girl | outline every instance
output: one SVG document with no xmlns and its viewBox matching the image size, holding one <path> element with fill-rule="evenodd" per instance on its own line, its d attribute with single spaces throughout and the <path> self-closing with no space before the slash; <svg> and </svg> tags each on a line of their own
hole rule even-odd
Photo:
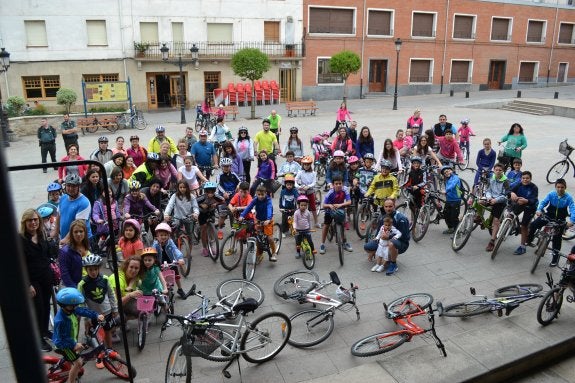
<svg viewBox="0 0 575 383">
<path fill-rule="evenodd" d="M 185 181 L 188 185 L 189 189 L 193 191 L 195 196 L 198 194 L 198 190 L 200 186 L 198 179 L 203 183 L 208 181 L 207 180 L 201 171 L 197 166 L 193 165 L 193 159 L 190 155 L 184 159 L 184 165 L 178 169 L 177 178 L 178 182 L 181 181 Z"/>
<path fill-rule="evenodd" d="M 171 160 L 172 165 L 177 169 L 181 168 L 184 164 L 184 159 L 187 157 L 191 156 L 190 152 L 188 150 L 188 144 L 187 139 L 183 138 L 185 139 L 180 139 L 177 144 L 178 153 L 174 154 Z"/>
<path fill-rule="evenodd" d="M 84 177 L 88 167 L 87 165 L 75 165 L 71 166 L 62 166 L 58 168 L 58 182 L 62 183 L 65 178 L 67 174 L 78 174 L 82 178 Z M 74 161 L 78 161 L 85 159 L 79 155 L 79 148 L 77 144 L 73 143 L 68 146 L 68 155 L 62 158 L 60 162 Z"/>
<path fill-rule="evenodd" d="M 134 219 L 127 219 L 123 225 L 122 232 L 118 244 L 122 252 L 124 259 L 127 259 L 133 255 L 140 256 L 144 248 L 143 242 L 140 238 L 140 233 L 141 227 L 139 223 Z"/>
<path fill-rule="evenodd" d="M 312 148 L 314 155 L 315 160 L 320 160 L 321 158 L 326 159 L 330 152 L 332 143 L 327 140 L 329 136 L 329 132 L 325 132 L 321 134 L 316 136 L 311 140 L 313 141 Z"/>
<path fill-rule="evenodd" d="M 361 129 L 356 145 L 355 153 L 359 158 L 363 158 L 365 154 L 369 153 L 374 154 L 374 141 L 369 128 L 365 126 Z"/>
<path fill-rule="evenodd" d="M 354 150 L 352 141 L 349 137 L 347 132 L 347 128 L 341 127 L 338 132 L 338 135 L 331 145 L 332 152 L 339 151 L 337 150 L 344 152 L 345 155 L 352 155 Z"/>
<path fill-rule="evenodd" d="M 342 177 L 343 181 L 343 186 L 348 185 L 348 174 L 346 166 L 344 159 L 344 153 L 339 150 L 334 152 L 332 161 L 330 163 L 327 169 L 326 176 L 326 180 L 328 188 L 332 190 L 333 186 L 332 181 L 334 177 L 338 176 Z"/>
<path fill-rule="evenodd" d="M 290 136 L 287 141 L 283 151 L 283 153 L 287 153 L 289 151 L 293 152 L 296 159 L 303 157 L 303 145 L 301 140 L 298 136 L 298 127 L 290 127 Z"/>
<path fill-rule="evenodd" d="M 299 194 L 308 198 L 309 210 L 312 213 L 315 227 L 320 228 L 321 226 L 318 222 L 318 215 L 315 196 L 316 174 L 312 167 L 313 159 L 311 156 L 306 156 L 302 158 L 302 169 L 297 174 L 295 179 L 296 183 L 295 185 L 298 190 Z"/>
<path fill-rule="evenodd" d="M 141 190 L 148 200 L 158 211 L 162 210 L 162 202 L 163 194 L 161 188 L 161 181 L 157 179 L 152 179 L 149 184 L 149 187 L 143 188 Z M 144 228 L 147 232 L 149 230 L 153 233 L 155 228 L 159 222 L 158 217 L 153 216 L 144 222 Z M 151 212 L 148 208 L 144 208 L 144 213 L 147 214 Z"/>
<path fill-rule="evenodd" d="M 261 150 L 258 157 L 258 169 L 256 175 L 255 180 L 250 189 L 250 193 L 253 197 L 259 184 L 263 180 L 269 196 L 274 192 L 271 189 L 271 182 L 275 179 L 276 171 L 274 163 L 271 159 L 268 158 L 268 154 L 266 150 Z"/>
<path fill-rule="evenodd" d="M 112 171 L 110 175 L 110 179 L 108 180 L 108 184 L 111 190 L 111 193 L 117 202 L 120 209 L 123 205 L 125 197 L 128 192 L 128 183 L 126 179 L 124 179 L 122 170 L 116 166 Z"/>
<path fill-rule="evenodd" d="M 477 154 L 476 164 L 477 168 L 475 175 L 473 187 L 475 188 L 478 184 L 483 170 L 487 170 L 490 174 L 496 161 L 496 154 L 492 147 L 491 139 L 487 138 L 483 140 L 483 149 L 479 150 Z"/>
<path fill-rule="evenodd" d="M 124 166 L 122 169 L 124 177 L 126 180 L 130 178 L 135 170 L 136 170 L 136 166 L 134 160 L 134 158 L 130 156 L 129 155 L 126 159 Z"/>
<path fill-rule="evenodd" d="M 112 171 L 115 167 L 121 168 L 122 170 L 125 165 L 125 155 L 120 152 L 113 155 L 111 160 L 107 162 L 104 164 L 104 168 L 106 172 L 107 175 L 110 175 Z"/>
<path fill-rule="evenodd" d="M 458 130 L 458 134 L 460 139 L 459 145 L 461 149 L 466 148 L 468 154 L 467 154 L 469 157 L 470 149 L 470 136 L 475 136 L 475 134 L 469 125 L 470 120 L 468 119 L 470 118 L 465 118 L 461 120 L 461 125 Z"/>
<path fill-rule="evenodd" d="M 113 154 L 121 153 L 125 155 L 127 155 L 127 153 L 125 149 L 123 147 L 125 139 L 121 136 L 118 136 L 115 141 L 115 147 L 116 148 L 112 149 Z"/>
<path fill-rule="evenodd" d="M 170 183 L 176 181 L 178 175 L 177 171 L 174 167 L 170 161 L 170 157 L 167 155 L 160 155 L 160 166 L 155 171 L 155 177 L 161 180 L 163 189 L 170 189 Z M 166 143 L 169 146 L 170 145 Z"/>
<path fill-rule="evenodd" d="M 108 217 L 105 195 L 104 191 L 102 191 L 101 197 L 95 202 L 93 207 L 91 216 L 92 220 L 96 225 L 96 231 L 93 231 L 96 239 L 100 236 L 104 235 L 106 236 L 109 234 Z M 109 204 L 110 204 L 112 213 L 113 229 L 116 232 L 118 229 L 119 222 L 121 215 L 120 210 L 115 200 L 111 189 L 109 189 L 109 196 L 110 194 Z"/>
<path fill-rule="evenodd" d="M 387 160 L 391 163 L 391 167 L 390 172 L 396 172 L 404 170 L 401 162 L 399 151 L 395 148 L 392 139 L 386 139 L 378 160 L 379 165 L 383 159 Z"/>
<path fill-rule="evenodd" d="M 302 195 L 297 198 L 297 205 L 298 209 L 294 212 L 292 228 L 298 232 L 295 237 L 296 247 L 296 258 L 301 258 L 300 246 L 304 236 L 307 240 L 313 253 L 316 253 L 313 242 L 310 232 L 312 225 L 311 221 L 312 215 L 308 209 L 308 205 L 309 199 L 304 195 Z"/>
<path fill-rule="evenodd" d="M 245 126 L 241 126 L 238 131 L 238 136 L 234 143 L 235 148 L 237 153 L 242 160 L 243 168 L 244 172 L 243 173 L 244 180 L 249 183 L 251 180 L 250 172 L 251 166 L 251 162 L 254 161 L 254 149 L 253 142 L 249 135 L 248 130 Z M 239 173 L 238 176 L 243 177 Z"/>
<path fill-rule="evenodd" d="M 142 295 L 147 296 L 152 296 L 155 290 L 167 295 L 168 291 L 166 282 L 161 272 L 158 259 L 157 258 L 157 251 L 153 248 L 147 248 L 143 250 L 141 257 L 141 263 L 140 267 L 142 271 L 142 277 L 140 287 L 141 292 L 142 290 Z"/>
<path fill-rule="evenodd" d="M 347 129 L 346 123 L 346 119 L 347 121 L 351 121 L 351 117 L 345 102 L 342 102 L 339 109 L 338 109 L 336 117 L 336 121 L 334 129 L 330 132 L 329 136 L 331 136 L 337 131 L 340 126 L 342 126 Z"/>
<path fill-rule="evenodd" d="M 527 147 L 527 142 L 522 126 L 518 123 L 514 123 L 511 127 L 507 135 L 503 136 L 498 143 L 506 142 L 503 154 L 503 156 L 498 160 L 503 163 L 506 168 L 512 165 L 513 158 L 521 158 L 523 150 Z"/>
<path fill-rule="evenodd" d="M 99 168 L 93 168 L 87 171 L 86 176 L 85 182 L 81 188 L 81 193 L 87 197 L 90 202 L 91 206 L 93 206 L 95 202 L 101 195 L 103 190 L 102 185 L 100 181 L 100 177 Z"/>
<path fill-rule="evenodd" d="M 431 146 L 428 143 L 428 139 L 427 135 L 422 135 L 417 144 L 413 149 L 413 155 L 422 158 L 422 164 L 429 165 L 431 164 L 431 158 L 437 166 L 442 167 L 441 163 L 433 151 Z"/>
<path fill-rule="evenodd" d="M 169 225 L 163 222 L 158 225 L 155 230 L 156 238 L 151 246 L 156 250 L 157 258 L 160 263 L 166 263 L 171 264 L 172 262 L 176 262 L 180 265 L 184 265 L 183 255 L 174 242 L 170 237 L 172 231 Z M 174 270 L 176 274 L 176 284 L 178 288 L 177 293 L 181 299 L 186 299 L 186 295 L 182 288 L 177 266 Z"/>
<path fill-rule="evenodd" d="M 234 146 L 232 142 L 227 141 L 223 143 L 223 158 L 229 158 L 232 160 L 231 171 L 234 173 L 242 180 L 244 179 L 244 169 L 243 162 L 242 158 L 238 155 Z"/>
<path fill-rule="evenodd" d="M 176 192 L 171 197 L 165 210 L 164 215 L 165 220 L 169 222 L 173 217 L 175 226 L 179 226 L 179 221 L 183 219 L 191 217 L 196 220 L 199 214 L 199 208 L 195 197 L 191 193 L 188 183 L 184 179 L 177 182 Z M 191 236 L 191 230 L 190 223 L 187 223 L 185 228 L 188 235 Z"/>
<path fill-rule="evenodd" d="M 220 103 L 216 112 L 216 117 L 218 118 L 222 118 L 222 121 L 224 121 L 226 114 L 226 112 L 224 108 L 224 105 Z"/>
<path fill-rule="evenodd" d="M 89 246 L 86 223 L 84 219 L 73 220 L 70 226 L 69 242 L 60 249 L 58 260 L 60 269 L 63 286 L 76 288 L 82 277 L 82 258 L 88 254 L 89 254 Z"/>
<path fill-rule="evenodd" d="M 397 150 L 401 151 L 403 149 L 404 145 L 404 132 L 402 129 L 398 129 L 396 132 L 395 138 L 397 138 L 393 141 L 393 145 Z"/>
<path fill-rule="evenodd" d="M 412 134 L 414 139 L 414 143 L 416 144 L 423 131 L 423 120 L 421 117 L 421 113 L 420 109 L 416 109 L 413 114 L 407 121 L 407 128 L 412 130 Z"/>
</svg>

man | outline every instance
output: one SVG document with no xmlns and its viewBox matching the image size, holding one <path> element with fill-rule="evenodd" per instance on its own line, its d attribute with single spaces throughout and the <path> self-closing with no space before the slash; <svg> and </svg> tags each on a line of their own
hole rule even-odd
<svg viewBox="0 0 575 383">
<path fill-rule="evenodd" d="M 513 210 L 516 215 L 523 213 L 521 221 L 521 243 L 514 253 L 516 255 L 521 255 L 526 253 L 526 247 L 528 235 L 528 227 L 531 220 L 534 215 L 537 208 L 538 196 L 538 188 L 532 181 L 532 174 L 528 171 L 524 171 L 521 176 L 521 182 L 511 188 L 510 199 L 513 205 Z"/>
<path fill-rule="evenodd" d="M 281 116 L 278 115 L 276 110 L 272 110 L 270 115 L 266 118 L 270 121 L 270 131 L 275 134 L 279 145 L 279 136 L 281 133 Z"/>
<path fill-rule="evenodd" d="M 56 162 L 56 144 L 55 140 L 57 134 L 55 129 L 50 125 L 49 126 L 46 118 L 42 118 L 41 125 L 38 129 L 37 134 L 39 141 L 39 145 L 41 149 L 41 155 L 42 163 L 46 163 L 48 152 L 50 155 L 52 162 Z M 47 169 L 45 166 L 43 169 L 43 173 L 47 173 Z M 58 168 L 53 168 L 56 170 Z"/>
<path fill-rule="evenodd" d="M 193 132 L 195 132 L 194 131 L 192 127 L 186 127 L 186 133 L 184 139 L 186 139 L 188 144 L 187 151 L 190 152 L 193 145 L 193 144 L 197 142 L 197 139 Z"/>
<path fill-rule="evenodd" d="M 151 185 L 154 179 L 154 175 L 155 171 L 159 168 L 160 164 L 160 158 L 158 154 L 154 153 L 148 153 L 145 162 L 136 168 L 132 174 L 129 181 L 139 181 L 140 185 L 146 187 Z"/>
<path fill-rule="evenodd" d="M 69 145 L 74 144 L 78 147 L 78 136 L 77 132 L 80 130 L 76 126 L 74 121 L 71 120 L 69 114 L 65 113 L 63 116 L 64 120 L 60 125 L 61 131 L 65 146 L 66 152 L 68 151 Z"/>
<path fill-rule="evenodd" d="M 207 131 L 203 130 L 199 132 L 199 141 L 195 143 L 192 147 L 190 152 L 200 170 L 204 173 L 205 177 L 209 179 L 212 173 L 212 166 L 217 169 L 218 165 L 216 151 L 214 145 L 210 142 L 207 141 L 208 135 Z"/>
<path fill-rule="evenodd" d="M 65 179 L 65 186 L 66 194 L 62 195 L 58 208 L 58 215 L 56 221 L 56 233 L 55 238 L 60 237 L 61 241 L 65 241 L 67 238 L 71 224 L 74 220 L 81 219 L 86 221 L 87 233 L 88 238 L 92 237 L 90 221 L 91 206 L 87 197 L 80 193 L 81 178 L 76 174 L 68 174 Z"/>
<path fill-rule="evenodd" d="M 279 146 L 278 140 L 276 135 L 270 131 L 271 127 L 271 123 L 269 119 L 264 119 L 262 122 L 262 130 L 257 133 L 254 137 L 255 149 L 255 153 L 259 153 L 260 151 L 264 150 L 268 153 L 268 157 L 272 160 L 276 169 L 277 169 L 277 165 L 275 161 L 276 155 L 280 155 L 281 153 Z"/>
<path fill-rule="evenodd" d="M 148 145 L 148 149 L 147 149 L 149 153 L 155 153 L 160 154 L 160 147 L 162 143 L 167 142 L 170 144 L 170 149 L 168 155 L 171 157 L 178 152 L 176 145 L 173 139 L 165 135 L 165 127 L 160 125 L 155 128 L 156 136 L 151 139 Z"/>
<path fill-rule="evenodd" d="M 449 122 L 447 122 L 447 118 L 445 114 L 441 114 L 439 117 L 439 123 L 435 124 L 433 129 L 435 137 L 440 137 L 445 136 L 445 132 L 450 129 L 455 137 L 457 134 L 457 128 L 452 124 Z"/>
<path fill-rule="evenodd" d="M 99 147 L 89 156 L 91 160 L 99 161 L 100 163 L 104 164 L 112 159 L 113 153 L 108 147 L 108 137 L 103 136 L 98 139 L 98 143 Z"/>
<path fill-rule="evenodd" d="M 383 207 L 385 214 L 391 216 L 393 220 L 393 227 L 397 228 L 402 234 L 400 238 L 396 239 L 390 239 L 390 234 L 384 234 L 381 239 L 388 240 L 388 246 L 389 262 L 384 263 L 384 269 L 387 268 L 386 275 L 392 275 L 398 271 L 397 260 L 398 255 L 403 253 L 409 248 L 410 233 L 408 217 L 399 212 L 395 211 L 395 200 L 390 198 L 389 198 L 384 201 Z M 371 240 L 364 245 L 364 250 L 368 253 L 368 257 L 370 260 L 374 258 L 378 245 L 378 240 Z M 379 219 L 377 230 L 373 231 L 374 235 L 378 233 L 383 222 L 383 216 Z"/>
</svg>

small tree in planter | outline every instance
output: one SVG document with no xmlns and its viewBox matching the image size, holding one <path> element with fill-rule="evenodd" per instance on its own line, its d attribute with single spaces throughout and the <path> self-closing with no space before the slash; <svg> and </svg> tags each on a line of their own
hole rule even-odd
<svg viewBox="0 0 575 383">
<path fill-rule="evenodd" d="M 347 80 L 350 74 L 358 72 L 361 67 L 361 60 L 359 56 L 354 52 L 344 50 L 332 56 L 330 60 L 330 68 L 332 72 L 342 75 L 344 82 L 344 93 L 343 100 L 346 101 L 347 99 Z"/>
<path fill-rule="evenodd" d="M 258 48 L 244 48 L 235 53 L 232 57 L 231 62 L 231 66 L 235 74 L 239 76 L 244 80 L 247 79 L 251 80 L 252 95 L 251 114 L 251 119 L 255 119 L 255 105 L 256 101 L 254 81 L 262 78 L 264 73 L 268 71 L 271 66 L 269 62 L 268 56 L 262 53 Z"/>
<path fill-rule="evenodd" d="M 25 99 L 19 96 L 11 96 L 6 100 L 7 108 L 7 112 L 9 117 L 14 117 L 19 116 L 22 114 L 25 104 Z"/>
<path fill-rule="evenodd" d="M 65 88 L 61 88 L 57 91 L 56 96 L 57 100 L 57 104 L 62 105 L 64 105 L 66 109 L 66 113 L 70 114 L 70 109 L 72 105 L 74 105 L 77 100 L 77 95 L 75 91 L 71 89 Z"/>
</svg>

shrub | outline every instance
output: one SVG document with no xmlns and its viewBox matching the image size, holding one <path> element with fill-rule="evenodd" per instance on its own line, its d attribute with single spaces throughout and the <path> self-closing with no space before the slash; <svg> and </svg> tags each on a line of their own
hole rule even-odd
<svg viewBox="0 0 575 383">
<path fill-rule="evenodd" d="M 69 113 L 70 111 L 70 107 L 76 103 L 77 99 L 77 95 L 75 91 L 71 89 L 65 88 L 61 88 L 57 91 L 56 95 L 57 99 L 57 103 L 60 105 L 64 105 L 66 108 L 66 112 Z"/>
</svg>

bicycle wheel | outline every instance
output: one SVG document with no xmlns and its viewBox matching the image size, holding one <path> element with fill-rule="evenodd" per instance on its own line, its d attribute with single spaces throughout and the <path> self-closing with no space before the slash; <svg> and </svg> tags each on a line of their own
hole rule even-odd
<svg viewBox="0 0 575 383">
<path fill-rule="evenodd" d="M 256 246 L 254 241 L 248 241 L 246 255 L 243 262 L 243 268 L 242 272 L 243 274 L 243 278 L 251 282 L 255 274 L 256 264 Z"/>
<path fill-rule="evenodd" d="M 367 203 L 363 204 L 363 203 L 357 208 L 357 215 L 355 220 L 356 222 L 356 233 L 360 239 L 366 239 L 367 230 L 372 218 L 371 209 Z"/>
<path fill-rule="evenodd" d="M 196 119 L 195 121 L 195 125 L 194 127 L 197 134 L 200 130 L 201 132 L 203 122 L 202 121 L 201 119 Z"/>
<path fill-rule="evenodd" d="M 336 238 L 336 242 L 338 249 L 338 253 L 340 265 L 343 266 L 344 264 L 344 228 L 343 224 L 336 224 L 335 226 Z"/>
<path fill-rule="evenodd" d="M 242 257 L 243 251 L 243 245 L 242 241 L 236 239 L 236 233 L 232 233 L 227 236 L 222 245 L 221 250 L 220 258 L 220 262 L 224 269 L 231 271 L 236 268 L 240 261 Z"/>
<path fill-rule="evenodd" d="M 425 293 L 414 293 L 398 298 L 393 301 L 389 303 L 387 310 L 388 314 L 393 316 L 396 315 L 406 315 L 417 312 L 421 309 L 425 309 L 431 306 L 434 297 L 429 294 Z"/>
<path fill-rule="evenodd" d="M 228 306 L 232 306 L 235 301 L 241 302 L 249 298 L 255 299 L 260 305 L 263 303 L 265 296 L 263 290 L 258 285 L 253 282 L 247 281 L 243 279 L 230 279 L 220 283 L 216 288 L 217 297 L 221 300 L 226 298 L 222 303 Z M 237 298 L 239 294 L 239 300 Z"/>
<path fill-rule="evenodd" d="M 240 348 L 243 352 L 242 354 L 245 360 L 252 363 L 262 363 L 273 359 L 285 346 L 290 338 L 292 325 L 288 316 L 279 312 L 270 312 L 259 317 L 249 324 L 241 339 Z"/>
<path fill-rule="evenodd" d="M 415 221 L 413 225 L 412 233 L 412 237 L 415 242 L 418 242 L 423 239 L 428 229 L 430 221 L 429 205 L 424 204 L 419 210 Z"/>
<path fill-rule="evenodd" d="M 508 235 L 511 229 L 512 223 L 512 222 L 511 218 L 505 218 L 501 224 L 494 245 L 494 247 L 491 253 L 491 259 L 494 260 L 498 252 L 500 245 L 504 242 Z"/>
<path fill-rule="evenodd" d="M 327 235 L 327 240 L 330 242 L 332 242 L 335 235 L 334 227 L 335 223 L 335 222 L 331 221 L 333 222 L 329 225 Z"/>
<path fill-rule="evenodd" d="M 275 223 L 273 227 L 273 240 L 275 243 L 275 248 L 276 254 L 279 254 L 281 248 L 282 240 L 282 232 L 281 227 L 279 223 Z"/>
<path fill-rule="evenodd" d="M 326 181 L 326 170 L 325 165 L 318 163 L 317 162 L 314 166 L 314 170 L 316 174 L 316 182 L 317 186 L 321 186 L 325 185 Z"/>
<path fill-rule="evenodd" d="M 505 297 L 526 294 L 532 293 L 534 294 L 538 293 L 543 290 L 543 286 L 539 284 L 529 283 L 519 284 L 507 286 L 497 289 L 496 289 L 494 293 L 495 297 Z"/>
<path fill-rule="evenodd" d="M 143 116 L 144 115 L 140 112 L 138 112 L 136 120 L 138 122 L 133 125 L 139 130 L 143 130 L 147 128 L 148 124 L 148 123 Z"/>
<path fill-rule="evenodd" d="M 570 166 L 569 162 L 567 160 L 563 160 L 554 164 L 549 170 L 546 176 L 546 179 L 548 183 L 555 183 L 556 180 L 565 176 L 569 170 Z"/>
<path fill-rule="evenodd" d="M 315 190 L 314 195 L 316 203 L 316 206 L 320 206 L 322 202 L 322 193 L 320 189 L 319 188 Z"/>
<path fill-rule="evenodd" d="M 138 338 L 137 342 L 138 344 L 138 348 L 141 352 L 145 346 L 148 324 L 148 318 L 147 314 L 143 313 L 142 315 L 141 313 L 138 323 Z"/>
<path fill-rule="evenodd" d="M 118 127 L 121 129 L 126 129 L 128 124 L 128 121 L 126 115 L 122 114 L 118 116 L 117 121 Z"/>
<path fill-rule="evenodd" d="M 406 217 L 412 217 L 411 216 L 411 210 L 409 207 L 408 201 L 405 201 L 396 207 L 396 211 L 402 214 Z M 412 230 L 414 222 L 413 219 L 411 220 L 408 218 L 409 228 L 409 230 Z"/>
<path fill-rule="evenodd" d="M 181 382 L 190 383 L 192 375 L 192 365 L 191 356 L 187 355 L 184 355 L 182 346 L 180 341 L 176 342 L 170 350 L 166 366 L 165 375 L 165 383 L 179 383 Z"/>
<path fill-rule="evenodd" d="M 361 357 L 369 357 L 388 352 L 397 348 L 407 341 L 408 335 L 402 332 L 396 333 L 387 333 L 375 334 L 362 339 L 353 344 L 351 348 L 351 352 L 354 356 Z"/>
<path fill-rule="evenodd" d="M 106 129 L 112 133 L 116 132 L 119 128 L 119 125 L 116 123 L 110 123 L 112 122 L 105 124 Z"/>
<path fill-rule="evenodd" d="M 292 332 L 288 342 L 291 345 L 295 347 L 310 347 L 319 344 L 327 339 L 333 331 L 334 325 L 333 313 L 330 311 L 326 311 L 318 309 L 307 309 L 293 314 L 290 318 L 292 326 Z"/>
<path fill-rule="evenodd" d="M 443 312 L 439 316 L 454 317 L 468 317 L 490 312 L 491 308 L 489 304 L 482 303 L 476 302 L 470 302 L 468 303 L 459 303 L 446 306 L 443 308 Z"/>
<path fill-rule="evenodd" d="M 559 315 L 563 300 L 564 288 L 560 287 L 556 287 L 552 289 L 545 295 L 538 308 L 537 315 L 537 320 L 541 325 L 545 326 L 549 324 Z"/>
<path fill-rule="evenodd" d="M 205 333 L 200 335 L 194 335 L 194 339 L 191 346 L 193 354 L 197 355 L 207 360 L 218 362 L 223 362 L 231 360 L 234 357 L 232 353 L 221 347 L 225 347 L 229 348 L 233 346 L 235 340 L 233 336 L 227 332 L 222 330 L 215 324 L 206 329 Z"/>
<path fill-rule="evenodd" d="M 178 238 L 178 247 L 182 253 L 184 261 L 184 265 L 179 265 L 180 274 L 186 277 L 189 275 L 191 268 L 191 262 L 192 258 L 191 254 L 191 250 L 188 237 L 185 235 L 180 235 Z"/>
<path fill-rule="evenodd" d="M 572 239 L 575 238 L 575 226 L 571 226 L 573 227 L 568 228 L 564 231 L 562 235 L 562 239 L 567 241 Z"/>
<path fill-rule="evenodd" d="M 217 237 L 217 231 L 213 223 L 208 225 L 207 229 L 208 251 L 209 255 L 213 262 L 217 262 L 219 254 L 219 241 Z"/>
<path fill-rule="evenodd" d="M 307 239 L 303 239 L 301 245 L 301 250 L 303 253 L 302 260 L 305 268 L 309 270 L 313 269 L 313 268 L 315 264 L 315 255 L 312 251 Z"/>
<path fill-rule="evenodd" d="M 124 380 L 129 380 L 129 372 L 131 371 L 133 379 L 137 374 L 136 369 L 132 366 L 130 370 L 128 367 L 127 362 L 120 358 L 117 352 L 111 351 L 103 360 L 104 365 L 106 369 L 116 376 Z"/>
<path fill-rule="evenodd" d="M 42 356 L 46 369 L 46 373 L 49 383 L 66 383 L 68 380 L 69 371 L 71 367 L 69 362 L 66 362 L 58 368 L 54 368 L 60 361 L 59 357 L 48 355 Z"/>
<path fill-rule="evenodd" d="M 294 295 L 299 292 L 304 295 L 306 294 L 318 285 L 319 281 L 319 277 L 316 272 L 308 270 L 301 270 L 290 272 L 280 277 L 274 284 L 274 293 L 279 297 L 286 298 Z"/>
<path fill-rule="evenodd" d="M 467 169 L 467 168 L 469 164 L 469 154 L 466 147 L 462 147 L 464 148 L 461 148 L 461 152 L 463 160 L 463 163 L 457 163 L 457 167 L 461 170 L 463 171 L 463 170 Z"/>
<path fill-rule="evenodd" d="M 92 122 L 92 123 L 88 125 L 85 127 L 87 132 L 92 133 L 93 133 L 97 132 L 101 124 Z"/>
<path fill-rule="evenodd" d="M 545 235 L 540 239 L 539 244 L 535 252 L 535 253 L 532 266 L 530 272 L 532 274 L 534 273 L 537 267 L 539 262 L 544 255 L 547 250 L 548 245 L 550 240 L 550 236 Z"/>
<path fill-rule="evenodd" d="M 466 213 L 461 221 L 458 225 L 455 231 L 452 242 L 452 249 L 457 252 L 463 248 L 467 242 L 469 238 L 475 227 L 474 222 L 476 215 L 477 214 L 473 211 Z"/>
</svg>

